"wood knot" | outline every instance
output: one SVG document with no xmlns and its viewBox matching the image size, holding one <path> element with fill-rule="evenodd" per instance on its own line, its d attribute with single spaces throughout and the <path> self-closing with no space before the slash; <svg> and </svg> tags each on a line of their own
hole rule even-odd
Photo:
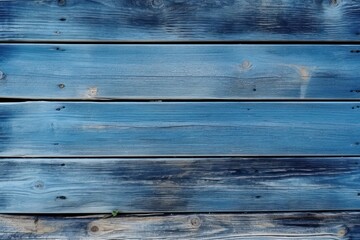
<svg viewBox="0 0 360 240">
<path fill-rule="evenodd" d="M 90 229 L 90 231 L 95 233 L 99 231 L 99 227 L 97 226 L 92 226 Z"/>
<path fill-rule="evenodd" d="M 241 72 L 245 72 L 250 70 L 251 68 L 252 70 L 252 63 L 249 61 L 245 60 L 240 64 L 239 68 L 240 67 Z"/>
<path fill-rule="evenodd" d="M 201 223 L 201 221 L 199 217 L 192 217 L 190 220 L 190 222 L 191 226 L 196 228 L 200 227 Z"/>
<path fill-rule="evenodd" d="M 59 6 L 65 6 L 66 4 L 66 0 L 58 0 L 57 2 Z"/>
<path fill-rule="evenodd" d="M 92 98 L 97 96 L 98 94 L 98 89 L 95 87 L 91 87 L 87 89 L 87 97 L 88 97 Z"/>
<path fill-rule="evenodd" d="M 341 1 L 342 0 L 329 0 L 329 5 L 332 7 L 336 7 L 340 5 Z"/>
<path fill-rule="evenodd" d="M 153 8 L 157 8 L 158 9 L 163 7 L 164 5 L 164 4 L 163 0 L 151 0 L 151 5 Z"/>
<path fill-rule="evenodd" d="M 340 237 L 342 237 L 347 236 L 345 235 L 349 232 L 348 231 L 347 227 L 344 227 L 339 230 L 337 235 Z"/>
<path fill-rule="evenodd" d="M 36 181 L 33 186 L 34 189 L 40 190 L 44 188 L 44 183 L 41 181 Z"/>
</svg>

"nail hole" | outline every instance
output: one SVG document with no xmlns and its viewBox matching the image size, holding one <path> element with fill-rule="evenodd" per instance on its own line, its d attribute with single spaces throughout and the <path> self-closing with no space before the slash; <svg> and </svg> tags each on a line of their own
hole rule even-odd
<svg viewBox="0 0 360 240">
<path fill-rule="evenodd" d="M 253 88 L 253 91 L 257 91 L 257 89 L 255 88 Z"/>
<path fill-rule="evenodd" d="M 58 84 L 58 87 L 62 89 L 66 86 L 65 85 L 61 83 L 62 84 Z"/>
<path fill-rule="evenodd" d="M 65 51 L 65 49 L 58 47 L 56 47 L 55 50 L 58 51 Z"/>
<path fill-rule="evenodd" d="M 68 198 L 65 196 L 57 196 L 56 199 L 59 200 L 57 199 L 62 200 L 66 200 Z"/>
<path fill-rule="evenodd" d="M 257 199 L 261 198 L 261 196 L 257 196 L 254 198 L 258 198 Z"/>
<path fill-rule="evenodd" d="M 61 18 L 58 20 L 62 21 L 66 21 L 66 18 Z"/>
<path fill-rule="evenodd" d="M 62 163 L 61 166 L 65 166 L 65 163 Z"/>
<path fill-rule="evenodd" d="M 56 107 L 56 111 L 60 111 L 61 109 L 65 109 L 65 106 L 62 106 L 57 108 Z"/>
</svg>

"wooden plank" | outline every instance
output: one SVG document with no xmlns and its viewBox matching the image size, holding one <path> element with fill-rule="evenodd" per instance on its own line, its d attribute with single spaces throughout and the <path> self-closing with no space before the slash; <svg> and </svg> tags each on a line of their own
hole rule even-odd
<svg viewBox="0 0 360 240">
<path fill-rule="evenodd" d="M 0 49 L 0 97 L 9 98 L 50 99 L 340 99 L 360 99 L 360 88 L 357 70 L 359 66 L 360 52 L 358 45 L 337 46 L 333 45 L 197 45 L 77 45 L 70 44 L 56 45 L 13 45 L 1 44 Z"/>
<path fill-rule="evenodd" d="M 347 40 L 356 41 L 360 40 L 360 2 L 351 0 L 335 0 L 331 1 L 313 0 L 268 0 L 230 0 L 222 1 L 210 0 L 204 1 L 182 0 L 146 0 L 142 1 L 128 0 L 119 1 L 115 0 L 94 0 L 90 1 L 80 0 L 43 0 L 39 1 L 17 0 L 0 0 L 1 39 L 18 40 L 30 39 L 51 40 L 149 40 Z"/>
<path fill-rule="evenodd" d="M 158 156 L 256 156 L 329 155 L 333 156 L 346 155 L 359 155 L 360 151 L 359 126 L 360 103 L 354 102 L 136 102 L 18 102 L 0 104 L 0 156 Z"/>
<path fill-rule="evenodd" d="M 309 158 L 151 158 L 105 159 L 101 158 L 19 159 L 2 159 L 0 163 L 1 168 L 0 195 L 0 213 L 111 213 L 114 209 L 123 212 L 225 212 L 299 211 L 352 210 L 360 208 L 360 191 L 358 182 L 360 178 L 360 158 Z"/>
<path fill-rule="evenodd" d="M 75 217 L 23 216 L 0 215 L 0 239 L 7 239 L 103 239 L 202 239 L 234 239 L 267 240 L 279 239 L 290 240 L 296 239 L 309 240 L 325 240 L 332 239 L 343 240 L 360 238 L 360 212 L 340 212 L 338 213 L 287 213 L 265 214 L 207 214 L 173 215 L 169 216 L 159 215 L 150 216 L 142 215 L 133 215 L 108 219 L 106 215 Z"/>
</svg>

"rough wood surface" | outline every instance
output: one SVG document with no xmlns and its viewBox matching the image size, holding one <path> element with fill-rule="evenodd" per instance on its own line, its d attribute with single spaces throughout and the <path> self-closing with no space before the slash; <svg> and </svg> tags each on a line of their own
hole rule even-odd
<svg viewBox="0 0 360 240">
<path fill-rule="evenodd" d="M 69 239 L 73 240 L 88 239 L 174 239 L 234 239 L 267 240 L 279 239 L 288 240 L 298 239 L 307 240 L 326 240 L 333 239 L 339 240 L 360 239 L 360 214 L 356 212 L 340 212 L 338 213 L 300 213 L 266 214 L 218 214 L 162 215 L 138 215 L 122 216 L 115 218 L 106 218 L 109 216 L 55 217 L 42 216 L 38 217 L 0 215 L 0 239 Z"/>
<path fill-rule="evenodd" d="M 85 158 L 75 159 L 71 158 L 53 159 L 2 159 L 0 163 L 0 213 L 110 213 L 114 210 L 125 212 L 222 212 L 249 211 L 295 211 L 352 210 L 360 208 L 360 191 L 359 187 L 360 171 L 359 158 L 312 158 L 181 158 L 149 159 L 127 158 L 123 159 Z"/>
<path fill-rule="evenodd" d="M 337 45 L 147 45 L 76 45 L 72 44 L 42 45 L 15 45 L 1 44 L 0 49 L 0 97 L 7 98 L 44 99 L 185 99 L 327 99 L 360 99 L 360 85 L 358 79 L 358 72 L 360 56 L 360 48 L 356 45 L 341 46 Z"/>
<path fill-rule="evenodd" d="M 347 40 L 360 41 L 360 2 L 353 0 L 227 0 L 221 1 L 213 0 L 94 0 L 0 0 L 0 39 L 19 40 L 75 40 L 193 40 Z"/>
<path fill-rule="evenodd" d="M 358 135 L 360 110 L 360 104 L 356 102 L 136 102 L 18 102 L 18 103 L 0 103 L 0 156 L 81 156 L 238 156 L 263 156 L 324 155 L 339 156 L 360 155 L 360 139 Z"/>
</svg>

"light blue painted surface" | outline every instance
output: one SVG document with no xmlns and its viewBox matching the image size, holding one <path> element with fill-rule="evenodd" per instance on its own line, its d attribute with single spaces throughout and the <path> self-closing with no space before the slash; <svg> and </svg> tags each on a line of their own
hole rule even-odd
<svg viewBox="0 0 360 240">
<path fill-rule="evenodd" d="M 87 100 L 100 99 L 180 99 L 188 100 L 195 99 L 343 99 L 360 99 L 360 90 L 358 72 L 360 57 L 360 48 L 356 45 L 339 46 L 335 45 L 204 45 L 119 45 L 109 44 L 105 45 L 43 44 L 10 45 L 3 43 L 0 47 L 0 79 L 0 97 L 34 99 L 83 99 Z"/>
<path fill-rule="evenodd" d="M 0 126 L 0 156 L 166 156 L 227 156 L 268 155 L 277 156 L 306 155 L 359 155 L 360 149 L 359 127 L 360 103 L 354 102 L 196 102 L 121 103 L 53 102 L 26 102 L 24 103 L 1 103 L 0 108 L 1 121 Z"/>
<path fill-rule="evenodd" d="M 346 41 L 350 44 L 360 40 L 360 2 L 348 0 L 336 1 L 309 0 L 301 1 L 270 0 L 266 1 L 228 0 L 224 1 L 160 0 L 145 1 L 129 0 L 61 0 L 19 1 L 0 0 L 0 41 L 31 41 L 35 44 L 0 44 L 0 97 L 31 100 L 48 99 L 54 102 L 0 103 L 0 213 L 108 213 L 115 209 L 127 212 L 200 212 L 327 211 L 358 210 L 360 206 L 359 195 L 359 158 L 345 156 L 360 155 L 359 121 L 360 107 L 359 99 L 360 89 L 358 72 L 360 52 L 358 45 L 288 45 L 287 40 L 303 40 Z M 263 232 L 254 227 L 245 235 L 238 235 L 247 224 L 239 223 L 240 214 L 209 217 L 195 229 L 231 229 L 222 236 L 217 232 L 215 237 L 257 239 L 261 238 L 344 239 L 357 238 L 359 231 L 358 212 L 343 213 L 327 213 L 323 216 L 312 214 L 302 215 L 291 213 L 286 216 L 258 215 L 256 220 Z M 124 222 L 99 224 L 96 231 L 91 230 L 94 222 L 73 220 L 73 229 L 61 229 L 67 224 L 61 218 L 57 223 L 47 217 L 30 219 L 0 216 L 0 238 L 73 238 L 75 231 L 78 238 L 109 234 L 113 225 L 118 228 L 107 238 L 130 237 L 132 233 L 124 234 Z M 38 44 L 50 40 L 70 43 L 74 40 L 83 41 L 153 41 L 186 40 L 285 41 L 277 45 L 198 45 Z M 174 99 L 188 102 L 57 102 L 63 100 L 145 100 Z M 181 227 L 169 230 L 166 220 L 157 218 L 157 227 L 175 234 L 186 233 Z M 197 100 L 263 100 L 258 102 L 190 102 Z M 330 102 L 298 102 L 299 99 L 326 99 Z M 195 233 L 191 215 L 183 215 L 189 218 L 191 233 Z M 150 221 L 144 221 L 135 227 L 142 230 Z M 288 102 L 269 102 L 270 99 L 280 99 Z M 354 102 L 335 102 L 340 99 L 350 99 Z M 255 158 L 241 158 L 233 156 L 251 156 Z M 22 159 L 6 157 L 35 157 Z"/>
<path fill-rule="evenodd" d="M 228 0 L 220 1 L 212 0 L 89 0 L 43 0 L 39 1 L 19 0 L 14 1 L 0 0 L 0 9 L 0 39 L 25 40 L 124 40 L 128 41 L 135 40 L 153 41 L 160 40 L 299 40 L 343 40 L 360 41 L 360 1 L 348 0 L 338 0 L 334 1 L 326 0 Z"/>
</svg>

